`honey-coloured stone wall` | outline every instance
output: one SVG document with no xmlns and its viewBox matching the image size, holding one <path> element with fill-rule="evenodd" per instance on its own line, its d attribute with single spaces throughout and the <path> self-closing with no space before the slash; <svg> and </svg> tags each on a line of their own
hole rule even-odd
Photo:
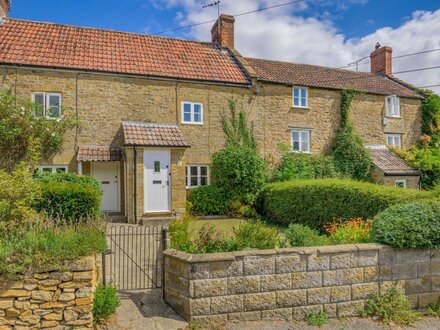
<svg viewBox="0 0 440 330">
<path fill-rule="evenodd" d="M 47 271 L 17 276 L 12 279 L 4 280 L 0 278 L 0 329 L 18 329 L 41 328 L 71 329 L 92 328 L 93 324 L 92 308 L 94 288 L 97 280 L 96 262 L 95 257 L 87 257 L 69 264 L 61 271 Z"/>
<path fill-rule="evenodd" d="M 248 251 L 198 255 L 193 255 L 174 250 L 165 250 L 165 281 L 164 286 L 166 302 L 187 320 L 196 320 L 219 323 L 237 320 L 304 320 L 305 316 L 311 313 L 324 311 L 330 318 L 356 316 L 363 309 L 365 301 L 374 293 L 386 290 L 394 285 L 401 286 L 416 308 L 425 308 L 429 304 L 437 301 L 440 296 L 440 250 L 397 250 L 381 244 L 360 244 L 358 245 L 345 245 Z"/>
</svg>

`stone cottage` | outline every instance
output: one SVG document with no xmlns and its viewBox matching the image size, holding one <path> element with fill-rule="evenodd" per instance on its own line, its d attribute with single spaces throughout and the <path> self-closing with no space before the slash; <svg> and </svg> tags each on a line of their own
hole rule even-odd
<svg viewBox="0 0 440 330">
<path fill-rule="evenodd" d="M 226 110 L 230 99 L 234 98 L 253 123 L 260 151 L 265 158 L 275 161 L 280 157 L 279 144 L 289 145 L 294 153 L 327 154 L 340 123 L 340 90 L 350 88 L 364 91 L 354 100 L 352 118 L 366 144 L 384 144 L 405 148 L 416 143 L 421 131 L 420 109 L 422 97 L 409 86 L 392 77 L 391 48 L 378 46 L 371 54 L 371 73 L 242 57 L 234 43 L 234 17 L 223 14 L 212 28 L 212 42 L 200 42 L 130 33 L 22 20 L 5 17 L 0 22 L 0 61 L 1 87 L 39 105 L 35 115 L 53 118 L 64 116 L 81 119 L 81 127 L 67 133 L 62 152 L 40 164 L 41 171 L 65 171 L 96 175 L 104 188 L 103 211 L 122 216 L 135 224 L 146 218 L 181 213 L 185 210 L 186 189 L 210 183 L 210 157 L 225 144 L 220 121 L 222 111 Z M 9 1 L 0 0 L 0 13 L 9 13 Z M 411 180 L 405 186 L 412 186 Z"/>
</svg>

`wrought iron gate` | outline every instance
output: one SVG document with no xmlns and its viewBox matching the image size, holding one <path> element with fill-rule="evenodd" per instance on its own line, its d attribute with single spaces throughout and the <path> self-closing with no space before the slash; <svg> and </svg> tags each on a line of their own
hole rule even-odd
<svg viewBox="0 0 440 330">
<path fill-rule="evenodd" d="M 163 259 L 162 252 L 166 248 L 167 234 L 166 227 L 156 226 L 114 225 L 107 228 L 107 239 L 109 250 L 103 253 L 102 259 L 103 261 L 103 284 L 113 284 L 118 290 L 133 290 L 161 288 L 163 280 L 162 274 L 163 264 Z"/>
</svg>

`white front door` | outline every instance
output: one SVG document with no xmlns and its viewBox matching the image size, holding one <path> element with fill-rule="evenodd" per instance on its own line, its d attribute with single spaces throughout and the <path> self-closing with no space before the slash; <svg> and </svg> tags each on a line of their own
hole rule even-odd
<svg viewBox="0 0 440 330">
<path fill-rule="evenodd" d="M 92 173 L 98 180 L 101 184 L 103 190 L 102 201 L 102 211 L 109 212 L 120 212 L 119 205 L 119 162 L 93 162 L 92 165 Z"/>
<path fill-rule="evenodd" d="M 170 212 L 170 150 L 147 150 L 144 150 L 144 204 L 145 212 Z"/>
</svg>

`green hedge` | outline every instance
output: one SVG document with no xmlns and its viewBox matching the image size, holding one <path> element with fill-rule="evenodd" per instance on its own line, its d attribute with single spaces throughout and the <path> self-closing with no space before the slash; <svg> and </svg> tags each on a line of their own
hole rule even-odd
<svg viewBox="0 0 440 330">
<path fill-rule="evenodd" d="M 85 218 L 98 216 L 100 214 L 101 204 L 101 192 L 91 185 L 69 182 L 49 182 L 45 183 L 41 183 L 42 194 L 42 198 L 37 201 L 35 207 L 39 212 L 44 211 L 49 215 L 56 218 L 60 218 L 72 221 L 78 221 Z"/>
<path fill-rule="evenodd" d="M 317 179 L 313 180 L 296 180 L 285 182 L 273 183 L 266 186 L 260 194 L 258 202 L 258 211 L 270 220 L 286 226 L 292 223 L 297 223 L 321 230 L 323 225 L 335 218 L 343 218 L 347 219 L 361 217 L 368 219 L 373 217 L 379 212 L 394 204 L 432 198 L 434 193 L 409 189 L 396 188 L 358 181 L 333 179 Z"/>
<path fill-rule="evenodd" d="M 103 191 L 100 183 L 96 177 L 87 175 L 79 175 L 75 173 L 67 173 L 59 172 L 61 173 L 40 172 L 36 172 L 35 178 L 38 182 L 45 183 L 53 182 L 76 183 L 84 185 L 88 185 L 94 188 L 98 191 Z"/>
<path fill-rule="evenodd" d="M 216 186 L 208 185 L 192 189 L 188 193 L 188 200 L 190 203 L 189 212 L 195 215 L 224 215 L 228 213 L 228 207 L 229 203 L 228 199 L 221 189 Z"/>
<path fill-rule="evenodd" d="M 401 205 L 395 205 L 377 214 L 373 221 L 372 231 L 374 239 L 377 242 L 388 244 L 396 248 L 440 248 L 440 203 L 426 203 L 417 202 Z"/>
</svg>

